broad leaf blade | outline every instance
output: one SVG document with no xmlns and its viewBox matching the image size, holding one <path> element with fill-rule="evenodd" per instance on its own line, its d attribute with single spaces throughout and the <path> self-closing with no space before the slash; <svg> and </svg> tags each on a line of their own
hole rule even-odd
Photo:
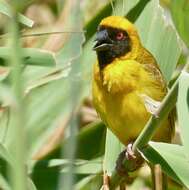
<svg viewBox="0 0 189 190">
<path fill-rule="evenodd" d="M 10 164 L 13 164 L 14 163 L 10 154 L 6 147 L 2 144 L 0 144 L 0 158 L 4 159 L 6 161 Z"/>
<path fill-rule="evenodd" d="M 82 179 L 76 184 L 74 189 L 77 190 L 89 190 L 100 189 L 102 185 L 102 178 L 101 174 L 97 175 L 89 175 L 86 177 Z"/>
<path fill-rule="evenodd" d="M 36 186 L 35 185 L 31 179 L 32 178 L 28 178 L 27 182 L 28 190 L 37 190 Z"/>
<path fill-rule="evenodd" d="M 8 185 L 8 181 L 4 178 L 5 177 L 0 174 L 0 188 L 7 190 L 11 190 L 11 188 L 9 184 Z"/>
<path fill-rule="evenodd" d="M 161 7 L 160 8 L 159 2 L 158 0 L 154 0 L 149 2 L 136 22 L 136 26 L 137 26 L 143 45 L 155 56 L 157 62 L 160 66 L 162 72 L 167 82 L 171 79 L 172 74 L 175 68 L 179 58 L 181 52 L 175 30 L 173 28 L 167 21 L 166 18 L 165 13 Z"/>
<path fill-rule="evenodd" d="M 70 12 L 70 17 L 69 15 L 64 24 L 64 28 L 63 29 L 66 30 L 65 28 L 70 28 L 68 29 L 67 30 L 72 30 L 77 32 L 75 33 L 70 33 L 66 39 L 64 43 L 62 48 L 56 53 L 55 54 L 55 59 L 57 64 L 57 68 L 46 68 L 42 67 L 37 69 L 35 67 L 31 66 L 26 68 L 24 74 L 26 78 L 27 84 L 29 85 L 29 89 L 33 88 L 38 87 L 42 84 L 46 84 L 51 81 L 63 78 L 66 78 L 70 73 L 73 68 L 72 65 L 74 60 L 76 60 L 81 56 L 82 48 L 82 44 L 85 42 L 84 33 L 78 31 L 82 31 L 82 16 L 81 11 L 77 10 L 77 6 L 73 6 L 69 12 Z M 53 36 L 49 37 L 50 40 L 52 44 L 53 40 L 56 42 L 56 37 L 52 35 Z M 79 74 L 81 75 L 81 71 Z M 74 24 L 77 23 L 77 25 Z"/>
<path fill-rule="evenodd" d="M 189 29 L 188 25 L 189 21 L 189 0 L 171 0 L 170 3 L 170 8 L 173 21 L 176 27 L 179 34 L 188 47 L 189 47 Z"/>
<path fill-rule="evenodd" d="M 76 156 L 75 158 L 80 161 L 78 164 L 82 163 L 82 161 L 90 160 L 99 157 L 103 156 L 104 152 L 105 135 L 105 131 L 106 129 L 102 123 L 96 122 L 86 126 L 80 130 L 77 136 L 77 147 Z M 51 190 L 52 188 L 54 189 L 56 185 L 54 185 L 57 177 L 61 169 L 57 166 L 64 166 L 69 163 L 71 161 L 67 159 L 66 155 L 63 155 L 64 160 L 54 160 L 49 163 L 47 156 L 44 160 L 38 161 L 33 171 L 33 178 L 35 183 L 39 189 L 47 189 Z M 63 146 L 59 148 L 57 151 L 53 153 L 52 158 L 56 158 L 59 153 L 60 149 L 61 148 L 63 147 L 63 153 L 64 151 L 64 147 L 67 146 L 69 140 L 71 140 L 69 136 L 63 143 Z M 44 181 L 42 180 L 48 181 L 48 185 L 46 182 L 45 184 L 40 181 Z M 101 164 L 101 170 L 102 168 L 102 162 Z M 101 139 L 99 140 L 97 142 L 97 139 Z M 54 166 L 52 167 L 49 166 Z M 101 176 L 100 177 L 102 180 Z M 48 186 L 49 183 L 49 188 Z"/>
<path fill-rule="evenodd" d="M 28 120 L 27 124 L 27 128 L 29 135 L 33 142 L 31 142 L 31 147 L 30 156 L 38 152 L 46 144 L 48 144 L 49 140 L 54 134 L 53 132 L 60 129 L 61 133 L 59 137 L 58 142 L 56 145 L 62 141 L 65 134 L 65 129 L 69 124 L 72 119 L 73 110 L 78 109 L 78 107 L 82 97 L 82 82 L 81 60 L 80 58 L 82 50 L 82 44 L 84 41 L 84 36 L 83 32 L 78 34 L 72 34 L 61 50 L 54 56 L 57 62 L 57 73 L 62 70 L 69 65 L 71 71 L 66 75 L 59 75 L 56 79 L 48 80 L 56 71 L 54 69 L 50 69 L 40 68 L 40 71 L 34 68 L 26 68 L 25 77 L 31 70 L 35 71 L 29 77 L 35 80 L 30 80 L 30 84 L 36 84 L 42 79 L 46 78 L 47 80 L 43 81 L 45 85 L 37 85 L 38 88 L 34 88 L 27 94 L 26 100 L 28 103 L 28 114 L 31 116 Z M 67 20 L 66 25 L 73 28 L 77 31 L 81 31 L 82 21 L 82 15 L 78 1 L 74 1 L 70 3 L 71 9 L 70 15 Z"/>
<path fill-rule="evenodd" d="M 23 61 L 24 64 L 27 65 L 43 66 L 55 66 L 56 64 L 56 62 L 55 57 L 53 52 L 43 50 L 39 49 L 31 48 L 22 48 L 23 54 L 22 56 L 24 60 Z M 0 65 L 5 66 L 7 65 L 10 58 L 11 53 L 9 52 L 11 51 L 9 47 L 0 47 Z"/>
<path fill-rule="evenodd" d="M 98 159 L 97 159 L 86 161 L 88 160 L 82 160 L 77 162 L 77 160 L 74 161 L 75 169 L 74 173 L 79 174 L 97 174 L 102 172 L 102 158 Z M 69 171 L 69 167 L 68 166 L 66 167 L 62 167 L 64 168 L 60 171 L 64 173 L 65 173 Z"/>
<path fill-rule="evenodd" d="M 107 171 L 107 173 L 110 177 L 112 173 L 115 168 L 116 165 L 115 164 L 119 154 L 122 150 L 123 149 L 123 145 L 121 143 L 113 133 L 108 129 L 107 130 L 106 140 L 106 144 L 104 163 L 104 171 Z"/>
<path fill-rule="evenodd" d="M 97 26 L 102 19 L 103 18 L 109 16 L 112 12 L 112 8 L 110 3 L 109 3 L 103 7 L 89 22 L 85 25 L 84 30 L 86 30 L 86 35 L 85 33 L 86 41 L 86 42 L 90 39 L 91 39 L 94 34 L 95 34 L 97 27 Z"/>
<path fill-rule="evenodd" d="M 177 104 L 178 112 L 178 119 L 179 125 L 181 128 L 181 135 L 185 151 L 185 153 L 189 160 L 189 140 L 188 136 L 189 132 L 189 96 L 189 74 L 185 72 L 182 72 L 181 77 L 180 75 L 179 85 L 178 100 Z"/>
<path fill-rule="evenodd" d="M 4 0 L 0 0 L 0 13 L 1 13 L 9 17 L 10 18 L 12 17 L 9 4 L 5 1 Z M 23 24 L 29 27 L 32 27 L 34 22 L 32 20 L 21 14 L 19 14 L 19 21 Z"/>
<path fill-rule="evenodd" d="M 147 147 L 141 150 L 141 151 L 146 159 L 152 163 L 155 164 L 160 164 L 164 172 L 166 173 L 172 178 L 179 183 L 185 185 L 188 189 L 189 185 L 189 163 L 185 155 L 183 147 L 178 145 L 168 144 L 164 143 L 160 143 L 150 142 L 149 145 L 151 145 Z"/>
</svg>

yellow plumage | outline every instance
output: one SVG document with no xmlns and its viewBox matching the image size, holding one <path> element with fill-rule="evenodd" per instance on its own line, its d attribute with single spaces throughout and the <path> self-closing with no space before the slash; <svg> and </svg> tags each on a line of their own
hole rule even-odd
<svg viewBox="0 0 189 190">
<path fill-rule="evenodd" d="M 98 60 L 94 66 L 92 90 L 94 105 L 99 115 L 105 124 L 109 127 L 122 143 L 126 145 L 137 137 L 148 120 L 150 115 L 145 106 L 142 96 L 145 95 L 157 101 L 161 101 L 167 92 L 165 82 L 153 56 L 142 46 L 137 31 L 132 23 L 131 23 L 125 18 L 117 16 L 112 16 L 106 18 L 101 21 L 100 26 L 112 30 L 116 29 L 127 32 L 130 45 L 130 49 L 123 55 L 116 57 L 114 56 L 111 62 L 101 68 Z M 173 127 L 170 118 L 167 118 L 159 129 L 155 135 L 154 140 L 159 141 L 169 142 L 171 139 L 173 131 Z M 103 53 L 101 57 L 103 60 Z"/>
</svg>

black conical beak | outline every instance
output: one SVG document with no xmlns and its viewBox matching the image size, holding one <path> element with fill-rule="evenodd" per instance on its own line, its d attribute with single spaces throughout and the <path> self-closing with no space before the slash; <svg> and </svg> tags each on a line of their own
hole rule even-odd
<svg viewBox="0 0 189 190">
<path fill-rule="evenodd" d="M 109 50 L 113 45 L 112 40 L 109 38 L 108 33 L 106 29 L 102 30 L 98 32 L 97 33 L 96 40 L 95 38 L 96 43 L 94 47 L 93 46 L 93 50 L 98 51 L 102 51 Z"/>
</svg>

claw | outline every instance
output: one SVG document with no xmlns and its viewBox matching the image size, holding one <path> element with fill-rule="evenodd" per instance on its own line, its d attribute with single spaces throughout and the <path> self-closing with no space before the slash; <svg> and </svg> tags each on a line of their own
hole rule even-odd
<svg viewBox="0 0 189 190">
<path fill-rule="evenodd" d="M 129 144 L 128 145 L 126 149 L 126 153 L 125 154 L 128 160 L 132 160 L 136 159 L 136 157 L 133 151 L 132 150 L 132 144 L 131 143 Z"/>
<path fill-rule="evenodd" d="M 117 160 L 116 165 L 116 169 L 120 176 L 127 176 L 125 177 L 129 178 L 129 172 L 132 172 L 140 168 L 143 162 L 143 158 L 139 155 L 137 154 L 136 156 L 135 154 L 132 150 L 132 144 L 128 144 L 127 149 L 120 153 L 120 154 Z"/>
<path fill-rule="evenodd" d="M 116 162 L 116 169 L 120 176 L 127 176 L 128 175 L 127 171 L 126 171 L 124 166 L 123 163 L 124 160 L 126 156 L 126 150 L 125 150 L 120 153 Z"/>
</svg>

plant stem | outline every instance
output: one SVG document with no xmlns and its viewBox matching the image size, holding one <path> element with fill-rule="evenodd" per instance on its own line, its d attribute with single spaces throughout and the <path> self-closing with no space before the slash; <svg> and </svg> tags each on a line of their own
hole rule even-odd
<svg viewBox="0 0 189 190">
<path fill-rule="evenodd" d="M 161 104 L 155 115 L 152 115 L 151 117 L 142 131 L 135 141 L 133 145 L 133 150 L 136 154 L 137 153 L 137 149 L 139 149 L 145 146 L 151 139 L 156 131 L 157 128 L 161 125 L 164 120 L 168 115 L 175 105 L 177 100 L 178 91 L 179 77 L 173 85 L 168 94 L 166 95 Z M 183 70 L 187 72 L 189 65 L 189 61 L 188 61 Z"/>
<path fill-rule="evenodd" d="M 151 186 L 152 190 L 155 190 L 155 177 L 154 164 L 153 166 L 150 162 L 148 165 L 149 165 L 151 172 L 151 177 L 152 185 Z"/>
<path fill-rule="evenodd" d="M 156 131 L 157 128 L 161 125 L 164 120 L 168 115 L 175 105 L 177 100 L 178 89 L 179 83 L 179 77 L 163 100 L 160 106 L 155 115 L 152 115 L 151 117 L 140 134 L 135 141 L 133 145 L 133 150 L 136 155 L 139 154 L 137 150 L 139 150 L 146 146 L 153 136 Z M 124 177 L 119 175 L 117 171 L 115 169 L 114 172 L 112 174 L 110 181 L 110 190 L 112 190 L 114 189 L 120 184 Z M 189 67 L 189 59 L 188 61 L 183 70 L 183 71 L 187 72 Z M 126 158 L 124 161 L 123 159 L 123 164 L 126 164 L 127 162 Z"/>
<path fill-rule="evenodd" d="M 168 178 L 166 174 L 162 171 L 162 188 L 163 190 L 167 190 L 168 188 Z"/>
<path fill-rule="evenodd" d="M 156 130 L 162 123 L 168 115 L 171 110 L 172 110 L 176 103 L 178 90 L 178 80 L 177 80 L 167 95 L 163 100 L 156 114 L 151 116 L 151 117 L 148 121 L 145 127 L 137 138 L 133 145 L 133 150 L 136 154 L 137 153 L 137 149 L 139 149 L 145 146 L 153 136 L 156 131 Z"/>
<path fill-rule="evenodd" d="M 11 41 L 11 60 L 10 60 L 12 71 L 10 76 L 11 78 L 11 85 L 13 93 L 15 99 L 14 103 L 12 103 L 11 107 L 11 111 L 13 115 L 12 118 L 12 122 L 10 126 L 10 131 L 11 138 L 10 149 L 12 152 L 15 163 L 10 168 L 10 175 L 12 184 L 12 188 L 10 189 L 17 190 L 26 190 L 27 188 L 27 177 L 25 165 L 25 159 L 26 155 L 25 146 L 25 135 L 24 131 L 25 121 L 25 116 L 23 96 L 23 81 L 21 73 L 22 68 L 21 65 L 22 60 L 21 59 L 21 50 L 19 38 L 19 37 L 18 14 L 16 8 L 14 10 L 13 8 L 15 4 L 16 3 L 12 3 L 12 17 L 10 25 L 10 28 L 12 36 Z"/>
</svg>

